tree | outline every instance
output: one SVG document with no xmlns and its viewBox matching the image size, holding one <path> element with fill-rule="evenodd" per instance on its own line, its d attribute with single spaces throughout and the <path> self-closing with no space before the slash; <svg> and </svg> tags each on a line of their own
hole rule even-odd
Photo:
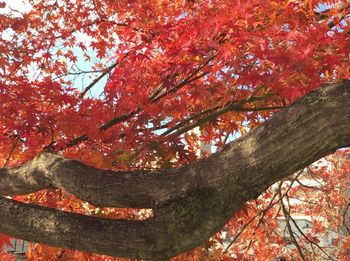
<svg viewBox="0 0 350 261">
<path fill-rule="evenodd" d="M 31 1 L 29 10 L 25 13 L 14 10 L 4 11 L 0 16 L 0 76 L 1 125 L 0 139 L 2 166 L 0 173 L 1 196 L 0 205 L 0 233 L 57 247 L 120 257 L 159 260 L 170 258 L 204 244 L 235 215 L 235 221 L 250 214 L 251 206 L 247 201 L 257 198 L 273 184 L 306 167 L 316 160 L 350 144 L 349 120 L 350 116 L 350 65 L 349 1 L 327 1 L 328 5 L 319 1 L 154 1 Z M 95 255 L 53 248 L 32 246 L 29 256 L 79 257 Z M 196 153 L 200 141 L 214 144 L 218 152 L 199 160 Z M 225 257 L 225 250 L 218 254 L 212 240 L 207 246 L 218 261 Z M 80 89 L 74 81 L 90 74 L 91 82 Z M 91 69 L 81 69 L 83 59 L 95 63 Z M 201 127 L 201 136 L 188 131 Z M 93 89 L 102 90 L 100 95 L 90 95 Z M 107 82 L 102 88 L 97 85 L 107 77 Z M 273 196 L 266 192 L 264 197 L 274 200 Z M 193 255 L 201 255 L 200 247 Z M 0 7 L 5 10 L 6 4 L 2 2 Z"/>
</svg>

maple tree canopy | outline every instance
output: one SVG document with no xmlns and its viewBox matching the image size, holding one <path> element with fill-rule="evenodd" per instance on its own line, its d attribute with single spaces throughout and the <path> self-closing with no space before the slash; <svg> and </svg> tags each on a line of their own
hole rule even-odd
<svg viewBox="0 0 350 261">
<path fill-rule="evenodd" d="M 156 260 L 165 260 L 191 250 L 181 258 L 188 261 L 190 256 L 215 255 L 214 260 L 224 260 L 227 251 L 208 240 L 234 217 L 238 220 L 245 216 L 247 201 L 256 199 L 273 184 L 308 166 L 315 161 L 350 144 L 350 44 L 349 1 L 285 0 L 281 1 L 183 0 L 179 1 L 157 0 L 134 1 L 70 0 L 46 1 L 30 0 L 28 10 L 24 12 L 8 8 L 5 2 L 0 1 L 0 194 L 0 232 L 10 236 L 61 248 L 52 248 L 39 244 L 32 244 L 27 254 L 28 258 L 90 258 L 114 260 L 107 256 Z M 202 143 L 211 144 L 217 152 L 197 156 Z M 277 253 L 265 251 L 270 243 L 259 248 L 265 256 Z M 0 235 L 0 247 L 8 242 L 9 236 Z M 86 64 L 93 64 L 91 68 L 85 69 Z"/>
</svg>

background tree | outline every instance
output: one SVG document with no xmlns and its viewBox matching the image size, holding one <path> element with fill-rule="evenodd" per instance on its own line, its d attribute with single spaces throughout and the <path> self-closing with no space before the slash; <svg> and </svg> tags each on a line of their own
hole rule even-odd
<svg viewBox="0 0 350 261">
<path fill-rule="evenodd" d="M 0 101 L 1 107 L 0 143 L 1 165 L 0 186 L 2 198 L 0 202 L 0 231 L 15 237 L 59 247 L 122 257 L 156 259 L 166 259 L 200 246 L 178 259 L 209 258 L 219 260 L 230 257 L 220 241 L 220 233 L 207 240 L 228 222 L 226 230 L 243 240 L 230 244 L 238 259 L 252 251 L 257 258 L 273 256 L 289 251 L 274 230 L 278 214 L 288 217 L 288 206 L 283 206 L 283 199 L 299 192 L 292 186 L 280 184 L 276 192 L 269 190 L 259 197 L 268 187 L 350 142 L 349 123 L 349 82 L 350 70 L 349 1 L 154 1 L 31 1 L 27 12 L 10 9 L 1 1 L 0 28 Z M 98 255 L 32 244 L 27 258 L 102 259 Z M 337 223 L 341 223 L 339 212 L 346 199 L 336 181 L 326 170 L 318 173 L 328 184 L 320 194 L 325 198 L 318 203 L 334 201 L 340 207 L 334 209 Z M 201 141 L 213 144 L 218 153 L 199 161 L 196 153 Z M 295 240 L 296 250 L 302 259 L 323 254 L 322 249 L 309 253 Z M 343 170 L 331 174 L 346 179 L 346 164 L 335 164 Z M 84 60 L 94 64 L 92 68 L 82 69 Z M 347 252 L 337 249 L 332 255 L 344 256 Z M 200 126 L 201 136 L 188 131 Z M 9 238 L 2 236 L 0 242 L 7 243 Z M 317 242 L 305 240 L 316 248 Z M 224 145 L 243 134 L 241 139 Z M 297 182 L 298 177 L 293 176 L 291 182 Z M 79 87 L 77 82 L 83 80 L 84 85 Z M 101 81 L 108 80 L 101 88 Z M 281 208 L 272 207 L 279 203 Z"/>
</svg>

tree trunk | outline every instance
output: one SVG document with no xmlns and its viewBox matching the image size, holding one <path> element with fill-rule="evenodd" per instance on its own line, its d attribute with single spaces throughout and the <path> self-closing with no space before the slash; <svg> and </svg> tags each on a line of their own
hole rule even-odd
<svg viewBox="0 0 350 261">
<path fill-rule="evenodd" d="M 247 201 L 258 196 L 271 185 L 339 148 L 350 145 L 350 80 L 343 83 L 322 87 L 280 112 L 245 136 L 228 144 L 218 152 L 207 158 L 178 169 L 168 169 L 156 171 L 118 172 L 100 170 L 52 153 L 44 153 L 18 168 L 0 169 L 0 190 L 2 196 L 28 193 L 47 188 L 61 188 L 70 193 L 97 206 L 147 208 L 153 208 L 155 213 L 154 218 L 142 221 L 112 220 L 91 217 L 17 202 L 7 198 L 0 199 L 0 232 L 30 241 L 43 243 L 54 246 L 122 257 L 164 260 L 200 245 L 221 228 L 236 211 Z"/>
</svg>

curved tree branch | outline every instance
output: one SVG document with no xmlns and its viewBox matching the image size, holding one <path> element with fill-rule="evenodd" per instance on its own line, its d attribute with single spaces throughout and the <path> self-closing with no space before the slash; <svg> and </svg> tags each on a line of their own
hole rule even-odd
<svg viewBox="0 0 350 261">
<path fill-rule="evenodd" d="M 97 206 L 114 207 L 153 208 L 185 193 L 187 189 L 192 185 L 193 177 L 196 173 L 188 173 L 188 171 L 182 169 L 178 169 L 163 171 L 111 171 L 98 169 L 81 163 L 81 162 L 64 158 L 56 154 L 46 152 L 39 155 L 30 161 L 17 168 L 6 168 L 0 169 L 0 187 L 1 195 L 11 196 L 21 194 L 26 194 L 43 189 L 52 188 L 61 188 L 74 195 Z M 76 184 L 84 185 L 83 187 Z"/>
<path fill-rule="evenodd" d="M 47 152 L 17 168 L 5 168 L 0 170 L 0 187 L 1 195 L 12 195 L 26 193 L 49 187 L 63 188 L 68 192 L 97 205 L 124 207 L 153 207 L 155 212 L 155 218 L 143 221 L 120 221 L 95 218 L 36 206 L 28 205 L 4 198 L 0 200 L 0 231 L 16 237 L 60 247 L 76 249 L 117 256 L 160 260 L 171 257 L 199 245 L 221 228 L 234 213 L 239 210 L 243 203 L 260 195 L 267 187 L 339 148 L 350 145 L 350 81 L 319 88 L 291 106 L 283 110 L 245 136 L 227 145 L 210 157 L 178 169 L 155 171 L 117 172 L 101 170 Z"/>
</svg>

